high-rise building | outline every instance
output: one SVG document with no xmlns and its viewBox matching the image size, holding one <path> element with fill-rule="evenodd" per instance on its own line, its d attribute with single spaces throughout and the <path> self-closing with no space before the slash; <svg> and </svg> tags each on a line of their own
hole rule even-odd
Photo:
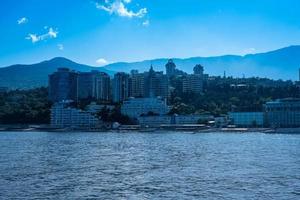
<svg viewBox="0 0 300 200">
<path fill-rule="evenodd" d="M 131 73 L 130 82 L 130 92 L 129 96 L 132 97 L 144 97 L 145 95 L 145 75 L 144 73 L 140 73 L 136 72 L 138 73 Z"/>
<path fill-rule="evenodd" d="M 165 99 L 167 99 L 169 95 L 168 81 L 168 77 L 161 72 L 156 72 L 154 71 L 152 65 L 148 73 L 145 73 L 145 97 L 151 98 L 156 97 L 161 97 Z"/>
<path fill-rule="evenodd" d="M 174 76 L 176 71 L 176 66 L 172 59 L 171 58 L 165 66 L 166 68 L 166 75 L 169 77 Z"/>
<path fill-rule="evenodd" d="M 113 101 L 116 102 L 121 102 L 127 99 L 128 99 L 129 95 L 129 74 L 127 74 L 123 72 L 119 72 L 114 75 L 113 84 Z"/>
<path fill-rule="evenodd" d="M 96 88 L 95 81 L 95 73 L 89 72 L 80 72 L 78 75 L 78 97 L 79 99 L 83 99 L 94 98 L 95 96 L 95 86 Z"/>
<path fill-rule="evenodd" d="M 172 59 L 168 60 L 168 63 L 165 65 L 166 69 L 166 74 L 168 78 L 175 76 L 181 76 L 186 75 L 186 72 L 182 71 L 183 70 L 176 69 L 176 66 Z"/>
<path fill-rule="evenodd" d="M 103 72 L 101 72 L 97 74 L 96 79 L 96 93 L 95 91 L 96 99 L 98 100 L 109 101 L 111 98 L 111 93 L 110 76 L 107 74 Z"/>
<path fill-rule="evenodd" d="M 199 94 L 203 92 L 203 71 L 204 71 L 202 66 L 200 65 L 196 65 L 194 68 L 194 74 L 184 76 L 183 79 L 183 92 L 191 92 Z"/>
<path fill-rule="evenodd" d="M 129 82 L 130 88 L 129 96 L 138 98 L 145 97 L 151 98 L 154 97 L 161 97 L 165 99 L 167 99 L 169 94 L 168 89 L 168 77 L 161 72 L 156 72 L 154 71 L 152 65 L 149 71 L 150 72 L 139 73 L 135 70 L 134 69 L 131 73 L 130 80 Z"/>
<path fill-rule="evenodd" d="M 71 69 L 65 68 L 59 68 L 57 71 L 50 75 L 49 76 L 49 88 L 48 86 L 49 94 L 49 100 L 53 102 L 58 102 L 66 100 L 70 100 L 77 101 L 78 99 L 78 73 L 70 70 Z"/>
<path fill-rule="evenodd" d="M 83 72 L 79 73 L 78 80 L 78 98 L 81 99 L 86 99 L 91 98 L 89 99 L 105 100 L 109 100 L 110 98 L 110 76 L 105 73 L 94 70 L 90 72 Z"/>
<path fill-rule="evenodd" d="M 199 94 L 202 93 L 203 89 L 203 81 L 199 75 L 191 74 L 193 75 L 188 75 L 184 77 L 183 78 L 183 92 L 185 93 L 190 92 Z"/>
</svg>

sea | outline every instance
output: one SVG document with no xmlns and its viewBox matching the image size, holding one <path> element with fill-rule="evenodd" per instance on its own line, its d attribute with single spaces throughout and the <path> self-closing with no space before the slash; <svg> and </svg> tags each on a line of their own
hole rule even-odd
<svg viewBox="0 0 300 200">
<path fill-rule="evenodd" d="M 229 133 L 214 133 L 162 132 L 146 133 L 132 132 L 120 133 L 114 132 L 102 133 L 80 132 L 61 133 L 47 132 L 0 132 L 0 199 L 110 199 L 115 200 L 122 199 L 144 200 L 149 199 L 185 199 L 240 200 L 247 199 L 251 200 L 258 199 L 291 199 L 295 200 L 300 199 L 300 134 Z"/>
</svg>

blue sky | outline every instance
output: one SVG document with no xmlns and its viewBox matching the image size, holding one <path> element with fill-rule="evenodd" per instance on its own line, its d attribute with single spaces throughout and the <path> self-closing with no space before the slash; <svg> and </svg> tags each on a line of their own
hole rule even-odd
<svg viewBox="0 0 300 200">
<path fill-rule="evenodd" d="M 179 57 L 210 56 L 228 54 L 244 54 L 268 51 L 287 46 L 300 44 L 300 0 L 294 0 L 148 0 L 3 0 L 0 7 L 0 25 L 1 29 L 0 46 L 0 67 L 18 63 L 33 63 L 59 56 L 63 56 L 78 62 L 98 66 L 109 62 L 126 61 L 138 61 L 146 59 L 169 57 Z"/>
</svg>

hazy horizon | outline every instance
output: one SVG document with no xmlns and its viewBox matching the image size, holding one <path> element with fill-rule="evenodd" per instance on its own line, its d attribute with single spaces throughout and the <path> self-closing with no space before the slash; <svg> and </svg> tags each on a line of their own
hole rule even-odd
<svg viewBox="0 0 300 200">
<path fill-rule="evenodd" d="M 15 65 L 20 65 L 18 64 L 25 65 L 30 65 L 40 63 L 45 61 L 49 61 L 56 58 L 64 58 L 70 60 L 79 64 L 87 65 L 93 67 L 98 68 L 105 67 L 111 64 L 122 63 L 135 63 L 149 61 L 153 60 L 170 59 L 180 59 L 180 60 L 196 58 L 210 58 L 214 57 L 233 56 L 239 56 L 244 57 L 250 55 L 261 54 L 270 52 L 286 48 L 294 46 L 300 46 L 300 45 L 290 45 L 290 46 L 272 50 L 268 51 L 252 53 L 241 55 L 235 54 L 223 54 L 219 55 L 203 56 L 184 57 L 165 57 L 149 58 L 142 60 L 127 61 L 123 61 L 111 62 L 104 65 L 99 66 L 95 65 L 90 65 L 86 63 L 82 63 L 82 62 L 71 59 L 67 57 L 60 56 L 52 57 L 47 58 L 43 60 L 37 60 L 32 62 L 24 63 L 15 63 L 5 66 L 0 66 L 0 68 L 9 67 Z M 160 67 L 165 67 L 163 66 L 162 66 Z"/>
</svg>

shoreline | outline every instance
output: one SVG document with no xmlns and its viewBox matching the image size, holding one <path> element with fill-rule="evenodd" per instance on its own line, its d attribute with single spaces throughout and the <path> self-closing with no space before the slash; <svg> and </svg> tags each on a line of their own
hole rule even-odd
<svg viewBox="0 0 300 200">
<path fill-rule="evenodd" d="M 0 132 L 50 132 L 48 133 L 55 132 L 83 132 L 108 133 L 112 132 L 123 133 L 135 132 L 140 133 L 153 133 L 162 131 L 171 132 L 181 132 L 186 133 L 186 132 L 195 134 L 200 133 L 254 133 L 277 134 L 300 134 L 300 128 L 280 128 L 276 129 L 268 128 L 210 128 L 208 127 L 199 129 L 195 128 L 174 127 L 162 128 L 163 127 L 155 128 L 134 127 L 128 126 L 122 127 L 115 129 L 95 128 L 91 129 L 83 128 L 82 129 L 76 128 L 52 128 L 48 126 L 32 125 L 21 125 L 23 126 L 17 125 L 0 125 Z"/>
</svg>

